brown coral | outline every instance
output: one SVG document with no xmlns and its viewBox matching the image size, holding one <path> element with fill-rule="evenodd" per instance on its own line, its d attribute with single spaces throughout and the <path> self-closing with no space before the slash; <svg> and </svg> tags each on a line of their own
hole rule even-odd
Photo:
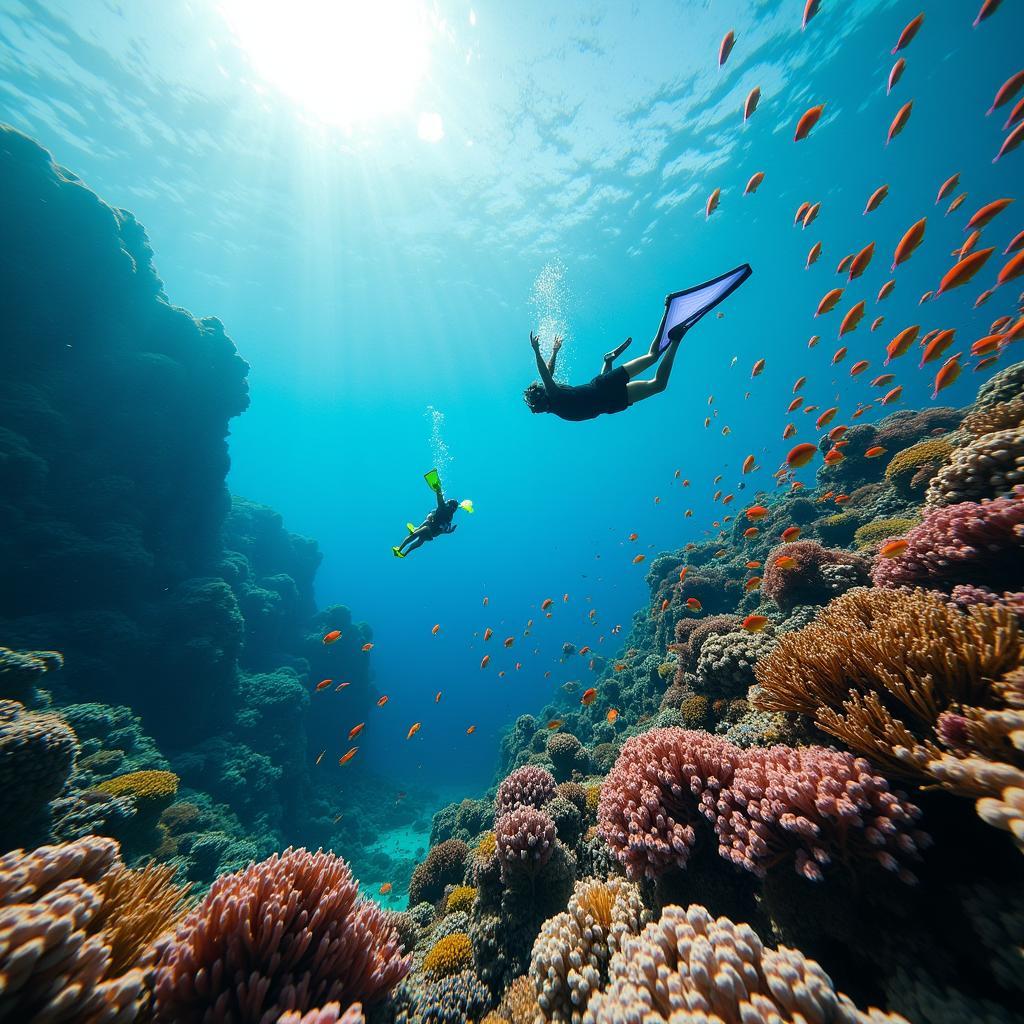
<svg viewBox="0 0 1024 1024">
<path fill-rule="evenodd" d="M 953 451 L 953 446 L 949 441 L 942 438 L 930 438 L 897 452 L 886 466 L 885 476 L 898 490 L 905 494 L 919 494 L 923 492 L 931 478 L 949 458 Z"/>
<path fill-rule="evenodd" d="M 139 804 L 168 803 L 177 793 L 179 779 L 173 772 L 158 770 L 147 770 L 124 774 L 100 783 L 96 788 L 113 796 L 132 796 Z"/>
</svg>

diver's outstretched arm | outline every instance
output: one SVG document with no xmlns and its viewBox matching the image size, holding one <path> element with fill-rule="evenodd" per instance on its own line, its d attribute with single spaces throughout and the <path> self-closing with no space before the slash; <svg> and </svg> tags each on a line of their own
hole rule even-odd
<svg viewBox="0 0 1024 1024">
<path fill-rule="evenodd" d="M 555 336 L 553 341 L 551 354 L 547 363 L 549 373 L 554 376 L 556 360 L 564 339 L 560 336 Z"/>
<path fill-rule="evenodd" d="M 628 348 L 632 341 L 632 337 L 628 337 L 625 341 L 617 347 L 604 355 L 601 373 L 604 374 L 609 373 L 615 360 Z"/>
<path fill-rule="evenodd" d="M 540 352 L 540 339 L 531 331 L 530 335 L 531 345 L 534 351 L 539 374 L 544 385 L 546 392 L 550 395 L 556 393 L 556 385 L 552 375 Z"/>
<path fill-rule="evenodd" d="M 442 488 L 439 486 L 435 493 L 436 494 L 437 506 L 439 509 L 444 507 L 445 501 Z"/>
</svg>

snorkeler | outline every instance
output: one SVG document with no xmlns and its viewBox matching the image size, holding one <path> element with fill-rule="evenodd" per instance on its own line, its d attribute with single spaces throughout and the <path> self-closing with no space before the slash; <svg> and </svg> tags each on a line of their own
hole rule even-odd
<svg viewBox="0 0 1024 1024">
<path fill-rule="evenodd" d="M 430 512 L 419 527 L 407 524 L 409 533 L 399 546 L 392 546 L 392 552 L 396 558 L 405 558 L 407 554 L 438 536 L 453 533 L 457 527 L 453 520 L 456 511 L 460 508 L 473 513 L 472 500 L 466 499 L 461 502 L 454 499 L 445 499 L 437 470 L 433 469 L 424 475 L 426 482 L 436 494 L 437 507 Z"/>
<path fill-rule="evenodd" d="M 545 362 L 540 351 L 539 338 L 531 332 L 530 337 L 541 379 L 530 384 L 524 391 L 524 399 L 533 413 L 550 412 L 565 420 L 580 421 L 623 411 L 631 405 L 664 391 L 667 386 L 678 347 L 684 335 L 709 311 L 722 301 L 750 276 L 752 268 L 746 263 L 722 276 L 700 285 L 667 296 L 665 313 L 649 352 L 612 369 L 613 363 L 632 342 L 630 337 L 615 349 L 605 354 L 601 372 L 587 384 L 575 386 L 561 384 L 554 380 L 555 363 L 562 344 L 562 337 L 555 337 L 549 359 Z M 654 378 L 640 380 L 635 378 L 660 360 Z"/>
</svg>

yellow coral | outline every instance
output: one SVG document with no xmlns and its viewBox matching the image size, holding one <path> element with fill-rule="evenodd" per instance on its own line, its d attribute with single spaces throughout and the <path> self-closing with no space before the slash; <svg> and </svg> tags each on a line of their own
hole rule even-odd
<svg viewBox="0 0 1024 1024">
<path fill-rule="evenodd" d="M 596 814 L 600 796 L 601 788 L 600 784 L 594 783 L 585 786 L 586 796 L 586 807 L 589 814 Z"/>
<path fill-rule="evenodd" d="M 527 976 L 521 976 L 513 981 L 507 990 L 499 1006 L 498 1012 L 513 1024 L 533 1024 L 544 1019 L 539 1007 L 533 981 Z"/>
<path fill-rule="evenodd" d="M 450 913 L 462 910 L 469 911 L 476 899 L 477 895 L 477 888 L 470 886 L 456 886 L 449 895 L 446 902 L 446 912 Z"/>
<path fill-rule="evenodd" d="M 928 481 L 947 460 L 954 450 L 950 441 L 940 438 L 931 438 L 923 441 L 897 452 L 889 462 L 885 471 L 886 478 L 897 487 L 909 490 L 923 490 Z"/>
<path fill-rule="evenodd" d="M 662 662 L 658 667 L 658 671 L 659 677 L 663 680 L 673 676 L 676 670 L 676 663 L 671 661 Z"/>
<path fill-rule="evenodd" d="M 139 802 L 160 801 L 171 799 L 177 794 L 179 778 L 172 772 L 156 770 L 147 770 L 124 774 L 100 783 L 96 788 L 113 796 L 131 796 Z"/>
<path fill-rule="evenodd" d="M 702 728 L 706 725 L 709 712 L 709 701 L 706 696 L 694 694 L 686 698 L 680 703 L 679 710 L 686 726 L 692 729 Z"/>
<path fill-rule="evenodd" d="M 495 1011 L 491 1011 L 482 1019 L 481 1024 L 511 1024 L 508 1020 Z"/>
<path fill-rule="evenodd" d="M 496 838 L 494 832 L 486 832 L 480 839 L 475 850 L 476 857 L 481 860 L 488 860 L 494 855 L 496 848 Z"/>
<path fill-rule="evenodd" d="M 422 967 L 425 973 L 437 978 L 450 976 L 472 966 L 472 946 L 469 936 L 463 932 L 456 932 L 439 939 L 425 956 Z"/>
<path fill-rule="evenodd" d="M 858 549 L 866 549 L 890 537 L 900 537 L 907 533 L 911 528 L 918 524 L 918 520 L 909 518 L 883 518 L 868 523 L 858 528 L 854 534 L 854 543 Z"/>
</svg>

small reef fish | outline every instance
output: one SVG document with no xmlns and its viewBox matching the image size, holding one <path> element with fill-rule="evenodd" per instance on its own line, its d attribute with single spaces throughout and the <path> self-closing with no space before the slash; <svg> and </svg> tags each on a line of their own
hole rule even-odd
<svg viewBox="0 0 1024 1024">
<path fill-rule="evenodd" d="M 486 668 L 490 661 L 490 654 L 483 656 L 480 663 L 480 669 Z"/>
<path fill-rule="evenodd" d="M 631 542 L 635 542 L 638 538 L 638 534 L 634 532 L 634 533 L 629 534 L 628 539 Z"/>
<path fill-rule="evenodd" d="M 881 446 L 873 446 L 865 451 L 865 458 L 876 458 L 885 454 L 887 450 Z"/>
<path fill-rule="evenodd" d="M 903 235 L 895 250 L 891 269 L 895 271 L 898 266 L 906 261 L 920 245 L 924 238 L 926 227 L 926 218 L 922 218 L 911 226 Z"/>
<path fill-rule="evenodd" d="M 912 99 L 902 106 L 893 119 L 888 130 L 886 141 L 887 146 L 896 136 L 900 134 L 909 120 L 912 111 L 913 103 Z"/>
<path fill-rule="evenodd" d="M 392 891 L 392 883 L 383 883 L 380 887 L 378 891 L 380 895 L 386 895 Z"/>
<path fill-rule="evenodd" d="M 553 731 L 561 727 L 564 721 L 560 719 L 553 719 L 548 721 L 546 728 Z"/>
<path fill-rule="evenodd" d="M 632 564 L 639 564 L 645 561 L 646 556 L 642 554 L 637 554 L 632 560 Z"/>
<path fill-rule="evenodd" d="M 486 627 L 482 638 L 485 642 L 489 640 L 493 634 L 493 630 L 489 627 Z"/>
<path fill-rule="evenodd" d="M 784 555 L 777 557 L 774 564 L 777 568 L 786 570 L 794 568 L 796 565 L 795 559 L 791 556 Z"/>
<path fill-rule="evenodd" d="M 762 563 L 757 560 L 751 560 L 746 563 L 745 566 L 748 569 L 755 569 L 760 568 Z"/>
<path fill-rule="evenodd" d="M 388 695 L 384 695 L 379 698 L 376 703 L 378 707 L 384 707 L 388 703 L 389 699 Z"/>
<path fill-rule="evenodd" d="M 744 530 L 743 535 L 744 539 L 751 539 L 757 536 L 760 531 L 758 527 L 751 526 Z"/>
<path fill-rule="evenodd" d="M 553 604 L 553 599 L 547 598 L 542 601 L 541 606 L 541 610 L 545 611 L 550 608 Z"/>
<path fill-rule="evenodd" d="M 367 653 L 373 649 L 374 645 L 371 641 L 362 645 L 361 650 L 362 652 Z"/>
<path fill-rule="evenodd" d="M 515 640 L 514 636 L 508 636 L 503 642 L 503 646 L 506 648 L 510 648 L 514 645 Z"/>
<path fill-rule="evenodd" d="M 348 738 L 350 741 L 356 738 L 363 730 L 365 726 L 365 723 L 359 723 L 351 729 L 348 734 Z"/>
<path fill-rule="evenodd" d="M 614 724 L 619 716 L 618 709 L 612 708 L 607 711 L 606 715 L 606 719 L 609 724 Z"/>
<path fill-rule="evenodd" d="M 759 358 L 754 365 L 751 374 L 751 378 L 759 376 L 763 371 L 765 367 L 765 358 Z"/>
<path fill-rule="evenodd" d="M 824 104 L 810 107 L 798 120 L 794 135 L 794 142 L 800 141 L 806 138 L 819 120 L 824 110 Z"/>
<path fill-rule="evenodd" d="M 762 632 L 769 621 L 766 616 L 755 614 L 750 614 L 745 617 L 741 625 L 745 631 L 757 633 Z"/>
<path fill-rule="evenodd" d="M 591 648 L 588 646 L 584 646 L 579 649 L 578 653 L 580 656 L 584 656 L 590 652 Z"/>
<path fill-rule="evenodd" d="M 326 749 L 323 749 L 318 755 L 315 761 L 315 765 L 319 765 L 326 753 Z"/>
<path fill-rule="evenodd" d="M 795 541 L 801 536 L 801 528 L 797 526 L 790 526 L 783 530 L 781 534 L 782 540 L 786 543 L 790 543 Z"/>
<path fill-rule="evenodd" d="M 339 760 L 339 767 L 350 761 L 356 754 L 359 748 L 357 747 L 353 747 L 345 753 Z"/>
<path fill-rule="evenodd" d="M 936 205 L 949 195 L 958 186 L 960 175 L 958 171 L 943 182 L 938 191 L 935 202 Z"/>
<path fill-rule="evenodd" d="M 921 12 L 905 26 L 898 39 L 896 44 L 891 52 L 894 55 L 901 50 L 908 46 L 916 35 L 924 20 L 925 15 Z"/>
<path fill-rule="evenodd" d="M 337 641 L 342 635 L 340 630 L 332 630 L 324 635 L 321 642 L 325 645 L 330 645 Z"/>
<path fill-rule="evenodd" d="M 904 553 L 908 547 L 908 541 L 904 539 L 889 541 L 881 547 L 879 551 L 879 556 L 889 559 L 898 557 Z"/>
<path fill-rule="evenodd" d="M 786 460 L 787 465 L 791 468 L 800 468 L 807 465 L 812 459 L 817 451 L 817 447 L 813 444 L 805 442 L 797 445 L 788 453 Z"/>
<path fill-rule="evenodd" d="M 315 690 L 320 691 L 326 688 L 332 684 L 333 680 L 328 678 L 321 681 L 316 685 Z"/>
<path fill-rule="evenodd" d="M 597 690 L 593 686 L 583 692 L 580 699 L 580 703 L 585 706 L 593 704 L 597 696 Z"/>
<path fill-rule="evenodd" d="M 747 519 L 752 522 L 758 521 L 764 518 L 768 515 L 768 509 L 761 505 L 754 505 L 745 510 L 745 514 Z"/>
<path fill-rule="evenodd" d="M 745 582 L 744 587 L 745 592 L 749 593 L 759 588 L 763 579 L 756 575 Z"/>
<path fill-rule="evenodd" d="M 438 691 L 435 696 L 435 703 L 439 703 L 441 699 L 442 695 L 442 691 Z"/>
<path fill-rule="evenodd" d="M 335 688 L 335 692 L 339 692 L 350 685 L 350 681 L 343 681 Z"/>
<path fill-rule="evenodd" d="M 421 722 L 417 722 L 412 724 L 407 734 L 407 740 L 411 739 L 421 728 Z"/>
<path fill-rule="evenodd" d="M 687 598 L 686 604 L 689 609 L 696 612 L 700 612 L 702 609 L 702 604 L 698 599 L 694 597 Z"/>
<path fill-rule="evenodd" d="M 431 633 L 436 636 L 439 632 L 441 628 L 440 624 L 435 624 L 432 628 Z"/>
<path fill-rule="evenodd" d="M 470 725 L 466 730 L 466 735 L 472 735 L 476 730 L 476 725 Z"/>
</svg>

